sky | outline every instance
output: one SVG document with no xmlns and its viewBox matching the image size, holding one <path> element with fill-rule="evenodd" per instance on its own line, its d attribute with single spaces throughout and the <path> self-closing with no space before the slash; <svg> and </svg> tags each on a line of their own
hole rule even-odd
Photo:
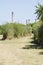
<svg viewBox="0 0 43 65">
<path fill-rule="evenodd" d="M 25 24 L 26 23 L 26 19 L 30 19 L 31 22 L 34 22 L 36 18 L 36 15 L 34 14 L 36 9 L 35 7 L 38 3 L 43 4 L 43 0 L 0 0 L 0 24 L 3 24 L 7 22 L 11 22 L 12 20 L 12 14 L 11 14 L 13 10 L 14 14 L 14 18 L 13 16 L 14 20 L 15 23 L 15 21 L 19 23 L 24 23 Z"/>
</svg>

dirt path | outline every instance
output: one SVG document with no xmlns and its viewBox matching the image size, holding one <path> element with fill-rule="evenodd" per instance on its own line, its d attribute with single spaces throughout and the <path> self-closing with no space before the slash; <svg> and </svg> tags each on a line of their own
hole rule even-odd
<svg viewBox="0 0 43 65">
<path fill-rule="evenodd" d="M 32 49 L 26 48 L 24 47 L 27 46 L 31 45 L 30 41 L 32 41 L 31 37 L 25 37 L 21 38 L 13 40 L 9 41 L 11 40 L 1 41 L 0 42 L 0 65 L 43 65 L 43 49 L 34 49 L 36 48 Z"/>
</svg>

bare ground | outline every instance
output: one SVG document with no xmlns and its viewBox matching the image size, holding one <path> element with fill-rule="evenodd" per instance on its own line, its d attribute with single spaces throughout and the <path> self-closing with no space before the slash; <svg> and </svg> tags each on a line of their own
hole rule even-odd
<svg viewBox="0 0 43 65">
<path fill-rule="evenodd" d="M 43 65 L 43 49 L 37 49 L 33 48 L 35 49 L 29 48 L 31 49 L 27 48 L 24 48 L 27 44 L 28 46 L 32 44 L 29 42 L 33 40 L 31 39 L 32 35 L 31 37 L 29 36 L 26 37 L 24 37 L 17 39 L 10 40 L 0 41 L 0 65 Z"/>
</svg>

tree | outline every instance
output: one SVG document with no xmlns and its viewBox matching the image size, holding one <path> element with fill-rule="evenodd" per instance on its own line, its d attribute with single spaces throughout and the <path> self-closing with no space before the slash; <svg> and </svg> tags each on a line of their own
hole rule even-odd
<svg viewBox="0 0 43 65">
<path fill-rule="evenodd" d="M 41 20 L 43 23 L 43 5 L 39 4 L 36 6 L 36 10 L 35 14 L 37 14 L 37 19 Z"/>
<path fill-rule="evenodd" d="M 35 14 L 37 14 L 37 19 L 40 19 L 38 20 L 42 23 L 41 24 L 38 29 L 39 30 L 35 30 L 38 31 L 38 37 L 37 35 L 38 39 L 37 37 L 38 41 L 38 42 L 42 47 L 43 45 L 43 5 L 39 4 L 38 5 L 37 7 L 36 5 L 36 10 Z"/>
</svg>

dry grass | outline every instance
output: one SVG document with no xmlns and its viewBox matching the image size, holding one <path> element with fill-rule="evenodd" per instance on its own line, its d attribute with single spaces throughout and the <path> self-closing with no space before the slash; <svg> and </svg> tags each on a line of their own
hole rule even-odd
<svg viewBox="0 0 43 65">
<path fill-rule="evenodd" d="M 26 46 L 24 45 L 30 45 L 31 44 L 30 41 L 32 41 L 31 37 L 24 37 L 22 38 L 10 40 L 0 41 L 0 65 L 43 65 L 43 49 L 23 49 L 21 48 Z M 41 53 L 42 53 L 42 54 L 41 55 Z"/>
</svg>

